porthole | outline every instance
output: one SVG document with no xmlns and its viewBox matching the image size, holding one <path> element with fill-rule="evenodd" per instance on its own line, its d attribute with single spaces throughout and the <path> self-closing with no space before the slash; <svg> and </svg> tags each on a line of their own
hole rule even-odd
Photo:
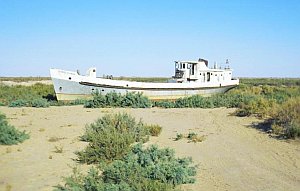
<svg viewBox="0 0 300 191">
<path fill-rule="evenodd" d="M 92 88 L 92 91 L 94 91 L 94 88 Z"/>
<path fill-rule="evenodd" d="M 71 80 L 71 77 L 69 77 L 69 80 Z"/>
<path fill-rule="evenodd" d="M 62 91 L 62 87 L 59 87 L 59 91 Z"/>
<path fill-rule="evenodd" d="M 101 89 L 101 91 L 104 91 L 104 89 Z"/>
</svg>

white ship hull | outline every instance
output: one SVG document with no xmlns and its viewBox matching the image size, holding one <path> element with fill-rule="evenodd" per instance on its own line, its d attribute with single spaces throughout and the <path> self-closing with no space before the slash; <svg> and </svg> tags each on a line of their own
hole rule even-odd
<svg viewBox="0 0 300 191">
<path fill-rule="evenodd" d="M 194 95 L 210 96 L 210 95 L 219 93 L 223 93 L 227 91 L 232 88 L 236 87 L 239 83 L 238 79 L 233 80 L 233 79 L 225 81 L 214 81 L 203 83 L 196 82 L 182 83 L 157 83 L 135 82 L 120 80 L 116 80 L 101 78 L 97 78 L 94 76 L 84 76 L 80 75 L 75 72 L 66 71 L 57 69 L 51 69 L 50 72 L 56 94 L 58 100 L 65 100 L 88 99 L 92 97 L 92 93 L 97 91 L 104 95 L 110 92 L 114 92 L 122 94 L 126 94 L 128 92 L 137 92 L 141 93 L 146 96 L 150 99 L 154 100 L 173 99 L 177 99 L 183 97 Z"/>
</svg>

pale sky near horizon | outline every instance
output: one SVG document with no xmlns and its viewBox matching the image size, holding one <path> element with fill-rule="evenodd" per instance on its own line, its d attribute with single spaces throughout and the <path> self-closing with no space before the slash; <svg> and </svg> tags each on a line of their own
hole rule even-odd
<svg viewBox="0 0 300 191">
<path fill-rule="evenodd" d="M 234 76 L 241 77 L 300 77 L 300 0 L 157 0 L 100 1 L 94 0 L 30 0 L 26 1 L 10 0 L 0 0 L 0 76 L 49 76 L 49 68 L 57 68 L 76 71 L 78 68 L 83 74 L 90 67 L 97 66 L 98 76 L 109 74 L 116 76 L 172 76 L 174 72 L 174 60 L 195 60 L 199 58 L 207 58 L 212 66 L 215 61 L 222 65 L 228 58 L 234 71 Z"/>
</svg>

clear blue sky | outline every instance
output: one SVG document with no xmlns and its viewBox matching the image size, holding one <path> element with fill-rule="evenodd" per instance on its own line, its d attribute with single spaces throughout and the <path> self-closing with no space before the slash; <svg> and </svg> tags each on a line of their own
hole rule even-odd
<svg viewBox="0 0 300 191">
<path fill-rule="evenodd" d="M 173 60 L 194 60 L 200 57 L 208 59 L 212 65 L 214 61 L 223 64 L 227 58 L 231 61 L 231 65 L 235 70 L 234 75 L 240 77 L 300 77 L 300 0 L 169 0 L 101 1 L 81 0 L 0 0 L 0 76 L 49 76 L 49 68 L 58 68 L 76 71 L 77 68 L 83 73 L 91 66 L 97 67 L 99 77 L 103 74 L 111 74 L 115 76 L 172 76 L 174 71 Z"/>
</svg>

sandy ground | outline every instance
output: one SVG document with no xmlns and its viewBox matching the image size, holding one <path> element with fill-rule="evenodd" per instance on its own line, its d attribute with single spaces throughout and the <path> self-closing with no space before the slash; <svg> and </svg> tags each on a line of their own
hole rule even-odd
<svg viewBox="0 0 300 191">
<path fill-rule="evenodd" d="M 73 153 L 84 148 L 85 143 L 78 141 L 78 136 L 82 135 L 85 125 L 92 122 L 107 113 L 116 112 L 127 112 L 138 118 L 142 118 L 144 122 L 162 125 L 163 129 L 161 136 L 150 138 L 150 143 L 154 143 L 162 147 L 170 147 L 175 149 L 178 156 L 191 156 L 196 164 L 199 164 L 196 184 L 182 186 L 182 190 L 287 190 L 300 190 L 300 144 L 296 141 L 288 142 L 271 138 L 266 134 L 250 127 L 252 122 L 258 121 L 254 118 L 241 118 L 229 115 L 235 110 L 222 108 L 216 109 L 161 109 L 157 108 L 147 109 L 86 109 L 81 106 L 64 107 L 36 108 L 14 108 L 0 107 L 0 111 L 6 114 L 10 123 L 18 128 L 30 132 L 30 139 L 21 144 L 12 146 L 0 146 L 0 190 L 53 190 L 53 187 L 62 181 L 62 176 L 68 176 L 72 171 L 71 167 L 78 165 L 75 160 L 77 156 Z M 185 140 L 173 141 L 177 133 L 187 134 L 189 132 L 194 132 L 205 136 L 205 140 L 200 143 L 189 143 Z M 55 146 L 63 148 L 63 153 L 55 153 Z M 55 142 L 48 141 L 52 137 L 62 138 Z M 81 169 L 86 170 L 88 166 L 80 165 Z"/>
</svg>

